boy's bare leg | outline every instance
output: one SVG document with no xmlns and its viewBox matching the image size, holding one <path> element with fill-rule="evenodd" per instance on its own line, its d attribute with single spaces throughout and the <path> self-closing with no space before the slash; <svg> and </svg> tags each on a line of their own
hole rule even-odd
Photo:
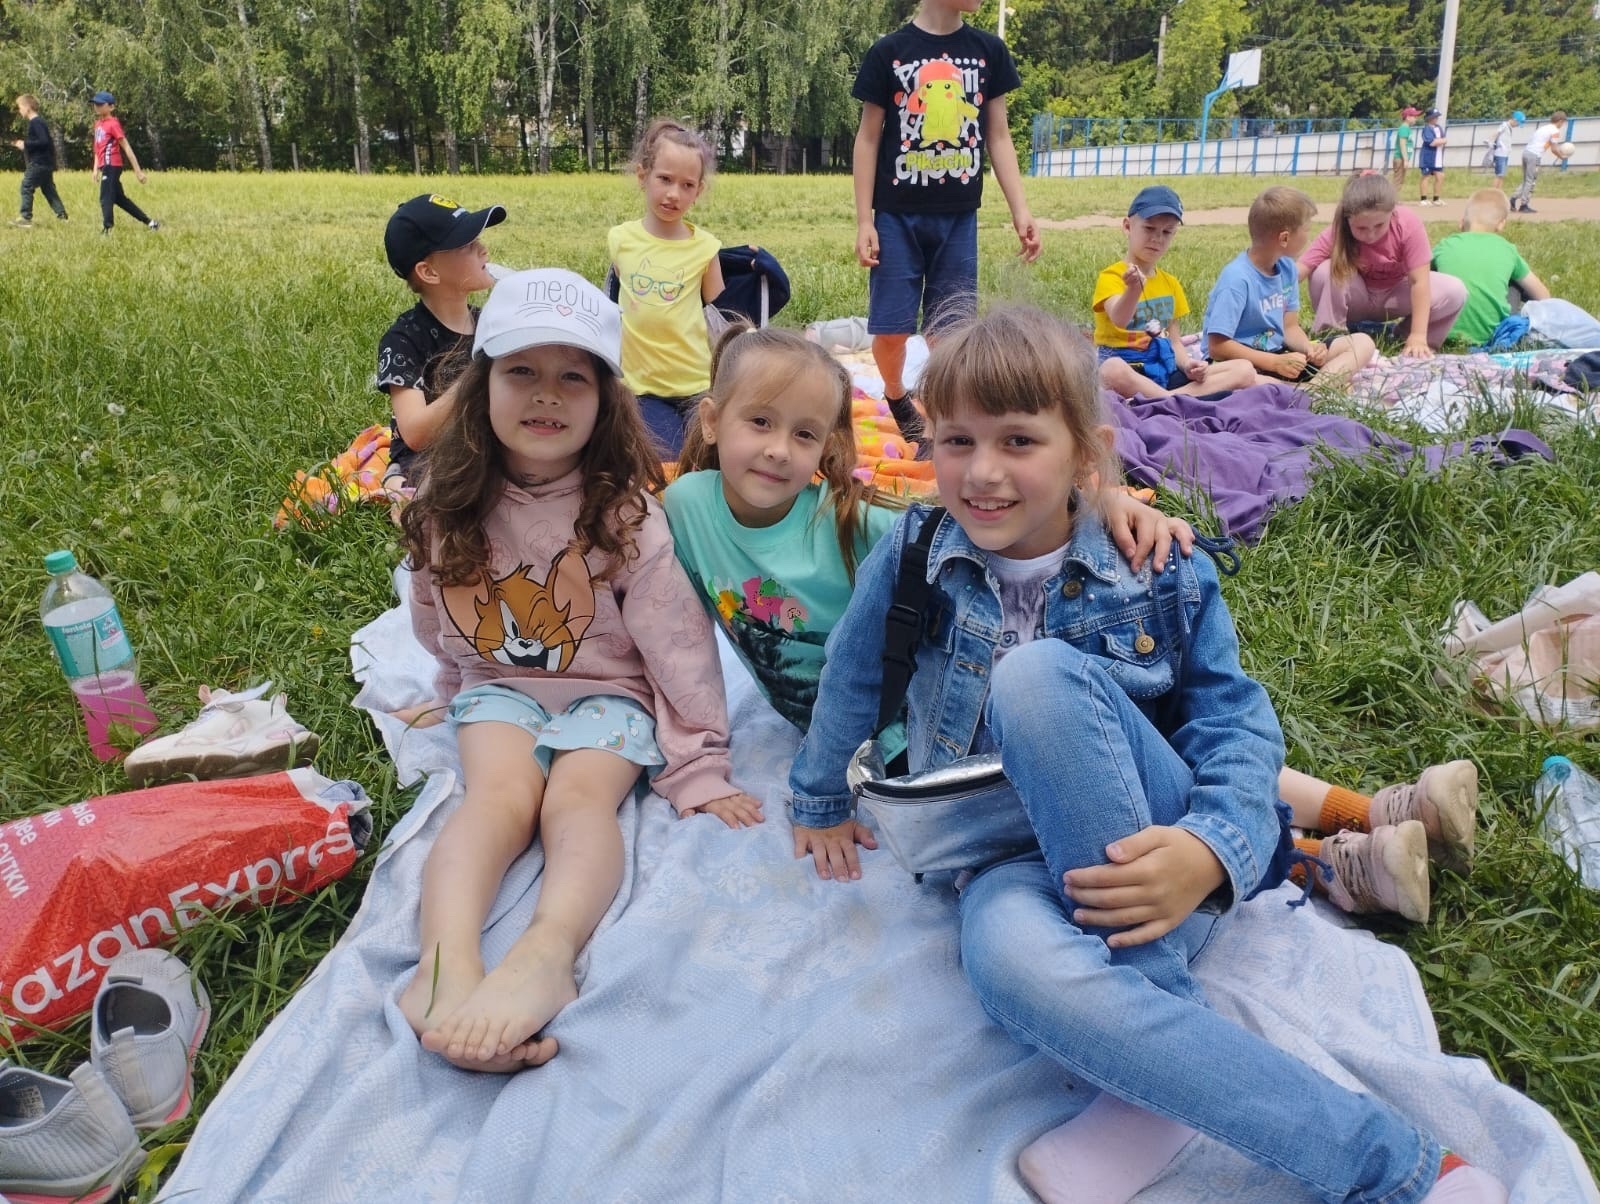
<svg viewBox="0 0 1600 1204">
<path fill-rule="evenodd" d="M 1376 345 L 1369 335 L 1358 334 L 1335 338 L 1329 345 L 1329 353 L 1320 370 L 1321 375 L 1349 375 L 1370 363 L 1376 355 Z"/>
<path fill-rule="evenodd" d="M 872 335 L 872 352 L 876 366 L 884 383 L 884 399 L 904 397 L 906 391 L 903 377 L 907 354 L 908 335 L 897 334 L 887 335 Z"/>
<path fill-rule="evenodd" d="M 467 789 L 463 801 L 445 823 L 424 865 L 421 902 L 420 959 L 416 973 L 400 995 L 399 1006 L 427 1048 L 439 1050 L 430 1040 L 468 1000 L 484 978 L 481 954 L 481 930 L 508 866 L 531 844 L 545 788 L 544 777 L 533 755 L 534 736 L 515 724 L 487 722 L 462 725 L 455 730 Z M 498 1059 L 492 1066 L 477 1061 L 472 1069 L 520 1070 L 525 1060 Z M 548 1060 L 554 1049 L 536 1051 L 529 1065 Z"/>
<path fill-rule="evenodd" d="M 1200 395 L 1232 391 L 1252 386 L 1257 383 L 1257 375 L 1252 365 L 1245 360 L 1223 360 L 1210 364 L 1205 377 L 1202 381 L 1193 381 L 1172 391 L 1179 394 Z"/>
<path fill-rule="evenodd" d="M 1153 380 L 1138 372 L 1128 362 L 1116 357 L 1111 357 L 1099 363 L 1099 376 L 1102 387 L 1113 391 L 1123 398 L 1131 398 L 1137 395 L 1148 397 L 1167 396 L 1170 391 L 1156 384 Z"/>
<path fill-rule="evenodd" d="M 554 1039 L 537 1037 L 540 1030 L 577 996 L 573 964 L 615 896 L 621 880 L 624 847 L 615 812 L 641 773 L 639 766 L 604 750 L 582 749 L 556 755 L 537 824 L 546 855 L 539 897 L 530 925 L 507 954 L 439 1026 L 423 1036 L 425 1046 L 468 1068 L 499 1069 L 543 1062 L 555 1053 Z"/>
</svg>

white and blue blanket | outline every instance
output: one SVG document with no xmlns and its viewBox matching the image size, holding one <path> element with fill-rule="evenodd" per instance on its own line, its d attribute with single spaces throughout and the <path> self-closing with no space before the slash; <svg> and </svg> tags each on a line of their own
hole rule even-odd
<svg viewBox="0 0 1600 1204">
<path fill-rule="evenodd" d="M 428 696 L 432 667 L 401 604 L 356 634 L 351 651 L 363 706 L 382 730 L 403 782 L 429 781 L 381 850 L 362 907 L 342 940 L 250 1051 L 206 1113 L 162 1199 L 210 1204 L 312 1204 L 319 1201 L 594 1201 L 598 1204 L 1029 1201 L 1014 1164 L 1024 1144 L 1077 1112 L 1090 1097 L 1049 1060 L 1015 1043 L 987 1020 L 960 973 L 953 894 L 915 884 L 885 853 L 867 854 L 860 883 L 820 882 L 808 861 L 797 861 L 780 801 L 797 734 L 764 703 L 733 657 L 727 656 L 736 782 L 766 803 L 767 822 L 755 831 L 730 831 L 712 816 L 680 820 L 654 795 L 620 812 L 628 852 L 622 889 L 579 963 L 581 996 L 549 1026 L 562 1051 L 550 1065 L 509 1077 L 463 1072 L 421 1049 L 394 1001 L 416 965 L 419 880 L 431 841 L 461 793 L 449 728 L 407 731 L 384 712 Z M 1405 954 L 1315 907 L 1289 909 L 1289 888 L 1245 905 L 1203 956 L 1198 971 L 1216 1007 L 1341 1081 L 1388 1098 L 1464 1155 L 1503 1177 L 1523 1204 L 1600 1203 L 1600 1195 L 1574 1146 L 1545 1111 L 1495 1079 L 1481 1061 L 1442 1056 L 1421 982 Z M 1309 1195 L 1201 1137 L 1139 1199 L 1142 1204 L 1295 1204 Z M 487 961 L 497 960 L 530 920 L 543 859 L 537 845 L 516 863 L 496 899 L 484 941 Z M 1272 1084 L 1217 1084 L 1217 1090 L 1272 1090 Z"/>
</svg>

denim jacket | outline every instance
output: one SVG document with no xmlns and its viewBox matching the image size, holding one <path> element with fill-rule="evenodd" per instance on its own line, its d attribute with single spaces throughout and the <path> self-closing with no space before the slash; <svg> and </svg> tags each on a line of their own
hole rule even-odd
<svg viewBox="0 0 1600 1204">
<path fill-rule="evenodd" d="M 1241 669 L 1236 632 L 1220 591 L 1216 569 L 1206 555 L 1185 559 L 1174 548 L 1165 571 L 1133 573 L 1090 506 L 1082 506 L 1059 571 L 1046 581 L 1042 638 L 1061 638 L 1099 662 L 1191 768 L 1195 782 L 1182 826 L 1207 843 L 1225 868 L 1236 901 L 1280 880 L 1287 856 L 1277 809 L 1277 776 L 1285 755 L 1281 729 L 1265 690 Z M 991 668 L 1003 628 L 998 586 L 986 559 L 954 519 L 946 515 L 931 542 L 928 573 L 933 589 L 908 696 L 909 764 L 916 771 L 933 768 L 970 754 L 980 730 Z M 830 635 L 811 725 L 793 764 L 790 780 L 792 822 L 813 828 L 838 824 L 854 811 L 844 772 L 851 754 L 873 733 L 882 678 L 884 618 L 891 605 L 902 549 L 931 511 L 915 505 L 861 563 L 850 604 Z"/>
</svg>

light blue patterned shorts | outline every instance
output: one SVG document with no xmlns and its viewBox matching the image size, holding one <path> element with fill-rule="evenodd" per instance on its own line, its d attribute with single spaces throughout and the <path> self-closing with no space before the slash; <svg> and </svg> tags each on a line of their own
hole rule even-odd
<svg viewBox="0 0 1600 1204">
<path fill-rule="evenodd" d="M 547 778 L 556 752 L 600 748 L 652 771 L 665 765 L 665 759 L 656 742 L 653 719 L 634 701 L 624 697 L 596 695 L 577 700 L 556 716 L 529 696 L 509 686 L 487 684 L 459 693 L 450 704 L 448 717 L 452 725 L 482 722 L 499 722 L 517 725 L 535 736 L 534 756 Z"/>
</svg>

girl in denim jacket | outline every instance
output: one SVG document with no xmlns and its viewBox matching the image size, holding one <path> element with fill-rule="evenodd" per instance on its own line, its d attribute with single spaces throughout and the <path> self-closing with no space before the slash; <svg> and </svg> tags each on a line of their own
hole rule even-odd
<svg viewBox="0 0 1600 1204">
<path fill-rule="evenodd" d="M 1504 1190 L 1376 1098 L 1347 1090 L 1209 1008 L 1188 966 L 1232 905 L 1282 881 L 1289 842 L 1275 806 L 1284 739 L 1264 689 L 1241 670 L 1236 634 L 1210 561 L 1173 559 L 1162 572 L 1134 572 L 1107 536 L 1097 508 L 1098 483 L 1117 479 L 1089 347 L 1077 334 L 1036 309 L 996 310 L 941 339 L 921 380 L 940 495 L 949 511 L 930 543 L 928 573 L 933 589 L 908 697 L 909 765 L 923 771 L 974 753 L 996 750 L 1039 839 L 1039 851 L 977 869 L 960 894 L 962 963 L 986 1011 L 1013 1035 L 1103 1091 L 1102 1102 L 1024 1151 L 1021 1172 L 1050 1199 L 1127 1200 L 1198 1130 L 1295 1179 L 1324 1201 L 1504 1201 Z M 871 833 L 852 818 L 845 766 L 876 723 L 884 626 L 902 549 L 930 514 L 915 506 L 861 564 L 850 605 L 830 638 L 811 727 L 791 770 L 792 822 L 823 878 L 859 877 L 856 842 L 872 846 Z M 1140 1166 L 1107 1155 L 1107 1132 L 1147 1155 Z M 1070 1197 L 1056 1194 L 1062 1164 L 1074 1170 Z"/>
</svg>

